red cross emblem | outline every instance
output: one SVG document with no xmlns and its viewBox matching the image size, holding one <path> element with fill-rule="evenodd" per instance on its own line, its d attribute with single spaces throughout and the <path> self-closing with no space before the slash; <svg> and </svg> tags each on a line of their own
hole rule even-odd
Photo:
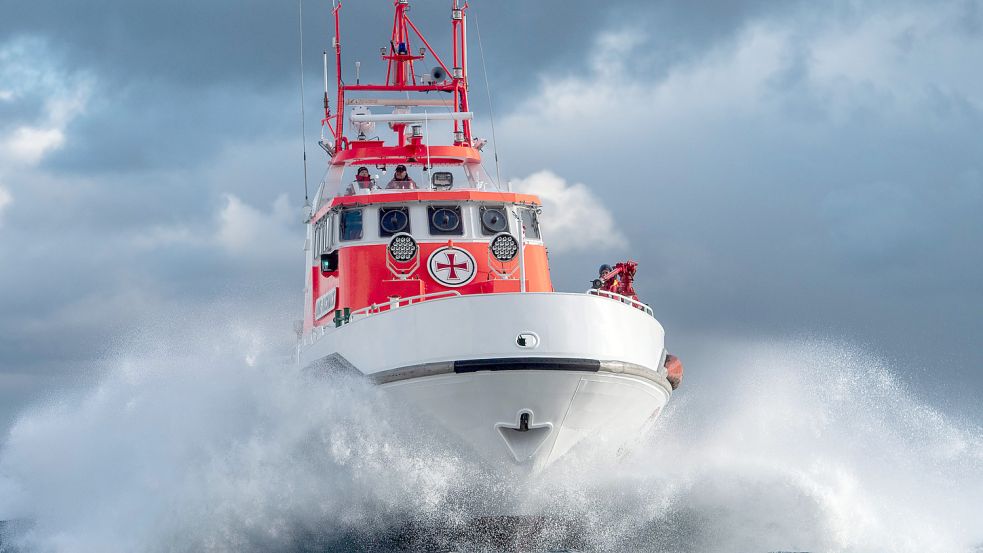
<svg viewBox="0 0 983 553">
<path fill-rule="evenodd" d="M 456 269 L 467 270 L 469 265 L 465 262 L 455 263 L 455 253 L 447 253 L 446 257 L 448 261 L 447 263 L 436 262 L 436 268 L 438 272 L 445 269 L 449 269 L 449 273 L 448 278 L 452 280 L 458 280 Z"/>
<path fill-rule="evenodd" d="M 429 256 L 428 267 L 430 276 L 440 284 L 450 287 L 457 287 L 465 285 L 472 281 L 476 274 L 476 264 L 472 255 L 465 250 L 455 247 L 447 246 L 436 250 Z"/>
</svg>

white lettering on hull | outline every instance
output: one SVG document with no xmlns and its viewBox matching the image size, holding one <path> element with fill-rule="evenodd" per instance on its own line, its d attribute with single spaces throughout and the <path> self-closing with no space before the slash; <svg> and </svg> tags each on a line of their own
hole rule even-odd
<svg viewBox="0 0 983 553">
<path fill-rule="evenodd" d="M 332 290 L 316 299 L 315 306 L 315 320 L 318 320 L 324 317 L 335 309 L 337 296 L 337 288 L 332 288 Z"/>
</svg>

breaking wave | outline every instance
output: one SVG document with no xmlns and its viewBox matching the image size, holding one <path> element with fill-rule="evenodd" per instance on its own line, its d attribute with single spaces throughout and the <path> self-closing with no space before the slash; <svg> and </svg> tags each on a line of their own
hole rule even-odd
<svg viewBox="0 0 983 553">
<path fill-rule="evenodd" d="M 0 451 L 0 519 L 9 519 L 0 551 L 88 552 L 179 551 L 600 550 L 723 552 L 808 551 L 972 552 L 983 542 L 983 430 L 976 425 L 956 422 L 922 402 L 879 359 L 853 347 L 818 340 L 724 346 L 712 366 L 689 366 L 690 377 L 655 427 L 616 460 L 582 450 L 532 481 L 497 472 L 441 441 L 436 428 L 402 406 L 389 403 L 384 392 L 348 375 L 301 372 L 267 355 L 281 347 L 235 326 L 178 338 L 138 340 L 108 366 L 106 375 L 88 391 L 56 398 L 20 416 Z"/>
</svg>

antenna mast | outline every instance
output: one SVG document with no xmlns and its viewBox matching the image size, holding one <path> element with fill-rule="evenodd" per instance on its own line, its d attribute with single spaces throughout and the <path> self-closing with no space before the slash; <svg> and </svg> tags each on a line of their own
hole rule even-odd
<svg viewBox="0 0 983 553">
<path fill-rule="evenodd" d="M 495 129 L 495 120 L 486 65 L 480 31 L 477 12 L 475 12 L 475 24 L 477 35 L 483 75 L 485 83 L 490 119 L 494 160 L 495 161 L 496 177 L 499 188 L 502 184 L 501 179 L 500 165 L 497 147 L 497 139 Z M 508 189 L 511 190 L 511 184 Z"/>
<path fill-rule="evenodd" d="M 299 12 L 300 60 L 300 101 L 301 105 L 302 137 L 303 162 L 305 206 L 310 206 L 308 186 L 308 171 L 306 149 L 306 124 L 304 86 L 304 63 L 303 52 L 304 48 L 303 35 L 303 0 L 299 0 Z"/>
<path fill-rule="evenodd" d="M 410 0 L 391 0 L 395 11 L 389 43 L 380 48 L 380 57 L 387 66 L 386 81 L 376 84 L 362 83 L 359 77 L 360 64 L 356 66 L 356 78 L 354 84 L 346 84 L 342 78 L 340 27 L 341 1 L 334 3 L 332 11 L 335 29 L 334 47 L 337 89 L 336 107 L 333 113 L 326 110 L 322 124 L 331 130 L 332 145 L 321 144 L 331 157 L 330 165 L 342 166 L 356 159 L 369 164 L 384 165 L 402 160 L 414 161 L 424 159 L 428 167 L 443 164 L 478 164 L 482 159 L 472 134 L 473 113 L 469 111 L 468 84 L 466 1 L 453 0 L 451 15 L 453 63 L 444 62 L 409 16 Z M 345 135 L 346 113 L 348 106 L 371 106 L 400 108 L 412 106 L 438 106 L 450 108 L 450 113 L 416 112 L 398 109 L 389 114 L 373 113 L 363 110 L 349 115 L 353 124 L 386 122 L 396 135 L 395 144 L 378 138 L 368 139 L 364 136 L 351 139 Z M 427 127 L 430 120 L 453 121 L 453 140 L 451 145 L 434 145 L 429 138 L 424 143 L 422 133 L 410 132 L 413 127 Z M 414 65 L 427 58 L 432 58 L 436 66 L 421 81 L 414 70 Z M 349 94 L 368 92 L 405 94 L 407 99 L 348 97 Z M 441 99 L 418 97 L 428 93 L 447 94 Z"/>
</svg>

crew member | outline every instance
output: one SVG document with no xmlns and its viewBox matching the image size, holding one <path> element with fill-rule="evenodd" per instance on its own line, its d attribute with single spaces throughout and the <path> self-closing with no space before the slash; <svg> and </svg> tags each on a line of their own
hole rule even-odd
<svg viewBox="0 0 983 553">
<path fill-rule="evenodd" d="M 418 187 L 416 183 L 410 178 L 407 172 L 406 166 L 401 164 L 396 166 L 392 180 L 387 184 L 387 189 L 417 189 Z"/>
<path fill-rule="evenodd" d="M 604 276 L 611 272 L 613 269 L 612 265 L 604 264 L 599 267 L 599 277 L 592 282 L 592 287 L 595 289 L 603 289 L 609 291 L 613 291 L 617 290 L 620 283 L 617 277 L 611 277 L 610 281 L 605 281 Z"/>
<path fill-rule="evenodd" d="M 352 195 L 357 192 L 356 187 L 361 190 L 367 190 L 373 188 L 375 183 L 371 177 L 368 168 L 364 166 L 359 167 L 355 176 L 355 182 L 350 184 L 348 188 L 347 195 Z"/>
</svg>

